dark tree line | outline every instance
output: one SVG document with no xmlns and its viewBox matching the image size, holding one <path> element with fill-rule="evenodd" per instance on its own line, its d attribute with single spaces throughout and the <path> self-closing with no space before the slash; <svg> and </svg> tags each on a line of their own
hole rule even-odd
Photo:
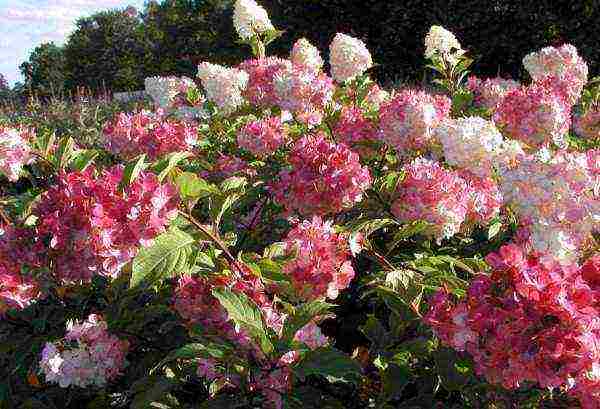
<svg viewBox="0 0 600 409">
<path fill-rule="evenodd" d="M 380 80 L 406 79 L 415 80 L 423 76 L 423 37 L 432 24 L 441 24 L 454 32 L 476 60 L 476 72 L 482 75 L 500 75 L 522 76 L 521 59 L 527 53 L 547 45 L 568 42 L 574 43 L 589 63 L 591 73 L 596 75 L 600 71 L 596 39 L 600 18 L 600 1 L 590 0 L 556 2 L 552 0 L 525 2 L 518 0 L 405 0 L 400 2 L 365 0 L 358 7 L 341 0 L 258 0 L 269 12 L 275 25 L 287 32 L 269 51 L 285 56 L 294 40 L 302 36 L 306 37 L 319 47 L 326 57 L 329 42 L 337 31 L 349 33 L 366 41 L 378 65 L 373 72 Z M 235 64 L 248 57 L 249 49 L 238 44 L 231 18 L 234 0 L 150 0 L 140 12 L 131 8 L 101 12 L 78 20 L 74 31 L 62 47 L 49 43 L 40 45 L 20 67 L 25 81 L 23 89 L 43 95 L 74 90 L 81 86 L 97 90 L 127 91 L 142 88 L 146 76 L 170 74 L 194 76 L 198 61 L 207 60 L 224 64 Z"/>
</svg>

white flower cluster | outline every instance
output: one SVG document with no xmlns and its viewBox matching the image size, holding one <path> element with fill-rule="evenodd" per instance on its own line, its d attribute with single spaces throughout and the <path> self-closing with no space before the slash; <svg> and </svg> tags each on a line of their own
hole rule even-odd
<svg viewBox="0 0 600 409">
<path fill-rule="evenodd" d="M 222 111 L 226 115 L 232 113 L 244 103 L 242 92 L 247 86 L 249 78 L 248 74 L 244 71 L 234 68 L 229 68 L 219 65 L 206 62 L 201 62 L 198 67 L 198 74 L 208 99 L 216 104 Z"/>
<path fill-rule="evenodd" d="M 593 230 L 598 228 L 599 215 L 598 210 L 598 178 L 591 158 L 582 153 L 563 153 L 553 154 L 548 151 L 535 156 L 522 156 L 517 166 L 501 170 L 500 185 L 506 204 L 510 204 L 522 221 L 529 226 L 531 244 L 536 251 L 550 252 L 562 262 L 569 263 L 575 261 L 578 256 L 577 250 L 583 246 Z"/>
<path fill-rule="evenodd" d="M 235 28 L 240 38 L 245 40 L 249 39 L 255 35 L 259 35 L 274 28 L 269 18 L 267 11 L 253 0 L 237 0 L 234 7 L 234 11 L 233 20 Z"/>
<path fill-rule="evenodd" d="M 124 358 L 127 350 L 127 343 L 120 340 L 107 332 L 106 322 L 96 315 L 92 314 L 87 320 L 80 324 L 71 321 L 67 323 L 67 333 L 64 341 L 76 341 L 77 347 L 69 348 L 61 344 L 47 343 L 42 352 L 42 358 L 40 362 L 40 367 L 48 382 L 54 382 L 65 388 L 72 385 L 83 387 L 95 385 L 101 387 L 119 374 L 125 362 Z"/>
<path fill-rule="evenodd" d="M 431 58 L 438 53 L 443 57 L 447 59 L 450 63 L 456 62 L 457 58 L 461 56 L 465 53 L 461 45 L 453 33 L 440 26 L 434 25 L 430 29 L 425 38 L 425 58 Z"/>
<path fill-rule="evenodd" d="M 579 55 L 576 47 L 570 44 L 565 44 L 560 47 L 545 47 L 538 51 L 530 53 L 524 57 L 522 63 L 530 75 L 535 81 L 539 81 L 550 75 L 562 77 L 570 73 L 577 73 L 578 77 L 587 79 L 588 73 L 588 68 L 586 63 Z"/>
<path fill-rule="evenodd" d="M 323 66 L 323 60 L 318 49 L 314 46 L 305 38 L 301 38 L 294 43 L 291 53 L 290 58 L 293 64 L 302 66 L 319 72 Z"/>
<path fill-rule="evenodd" d="M 27 140 L 28 134 L 28 130 L 19 130 L 12 128 L 4 128 L 0 127 L 0 174 L 4 174 L 11 181 L 16 182 L 23 172 L 24 165 L 31 163 L 34 159 L 32 151 Z"/>
<path fill-rule="evenodd" d="M 465 117 L 467 118 L 449 119 L 443 122 L 435 131 L 435 135 L 443 147 L 445 159 L 448 164 L 467 170 L 481 177 L 486 177 L 490 176 L 497 156 L 503 148 L 503 140 L 502 136 L 493 123 L 480 117 Z"/>
<path fill-rule="evenodd" d="M 525 56 L 522 61 L 525 68 L 536 83 L 547 79 L 551 79 L 550 85 L 572 105 L 576 103 L 588 79 L 588 65 L 578 53 L 576 47 L 570 44 L 565 44 L 559 47 L 546 47 L 536 52 L 533 52 Z"/>
<path fill-rule="evenodd" d="M 155 77 L 150 77 L 145 79 L 145 91 L 152 99 L 156 107 L 166 110 L 170 109 L 176 97 L 180 91 L 181 79 L 177 77 L 161 77 L 157 76 Z"/>
<path fill-rule="evenodd" d="M 341 33 L 337 33 L 330 45 L 330 56 L 331 74 L 334 79 L 340 83 L 351 80 L 360 75 L 373 66 L 372 58 L 365 44 L 360 40 Z"/>
</svg>

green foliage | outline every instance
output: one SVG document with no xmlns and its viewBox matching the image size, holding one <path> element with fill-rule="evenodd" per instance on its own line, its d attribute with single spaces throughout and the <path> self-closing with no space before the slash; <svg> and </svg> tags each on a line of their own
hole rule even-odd
<svg viewBox="0 0 600 409">
<path fill-rule="evenodd" d="M 42 96 L 58 95 L 65 90 L 65 84 L 66 60 L 63 48 L 56 45 L 53 42 L 41 44 L 34 49 L 29 56 L 28 60 L 22 63 L 19 67 L 22 75 L 25 79 L 24 87 L 30 92 Z"/>
<path fill-rule="evenodd" d="M 142 248 L 133 261 L 132 268 L 132 274 L 130 284 L 132 288 L 143 284 L 154 284 L 163 279 L 178 273 L 185 272 L 188 267 L 193 250 L 193 246 L 195 239 L 186 233 L 172 226 L 170 230 L 158 236 L 150 247 Z"/>
</svg>

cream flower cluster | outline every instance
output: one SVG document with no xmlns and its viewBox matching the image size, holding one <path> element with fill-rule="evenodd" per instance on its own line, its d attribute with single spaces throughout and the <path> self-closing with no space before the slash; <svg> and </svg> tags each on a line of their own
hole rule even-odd
<svg viewBox="0 0 600 409">
<path fill-rule="evenodd" d="M 229 114 L 233 112 L 245 102 L 242 93 L 247 85 L 249 77 L 245 71 L 234 68 L 230 68 L 207 62 L 201 62 L 198 67 L 198 76 L 206 93 L 208 99 L 216 104 L 224 114 Z"/>
<path fill-rule="evenodd" d="M 439 54 L 450 62 L 455 62 L 458 57 L 462 56 L 465 52 L 457 39 L 453 33 L 440 26 L 434 25 L 430 29 L 425 38 L 425 58 L 431 58 L 437 54 Z"/>
<path fill-rule="evenodd" d="M 490 176 L 497 156 L 503 148 L 503 140 L 502 136 L 493 123 L 480 117 L 465 117 L 467 118 L 449 119 L 443 122 L 435 131 L 435 135 L 443 147 L 445 159 L 448 164 L 459 168 L 466 169 L 481 177 L 486 177 Z"/>
<path fill-rule="evenodd" d="M 180 85 L 182 81 L 179 77 L 162 77 L 157 76 L 153 77 L 145 78 L 145 91 L 152 99 L 156 107 L 166 110 L 171 108 L 175 98 L 180 91 Z"/>
<path fill-rule="evenodd" d="M 34 160 L 33 154 L 27 140 L 31 139 L 30 131 L 25 129 L 5 128 L 0 127 L 0 174 L 4 174 L 10 181 L 16 182 L 23 172 L 23 167 Z"/>
<path fill-rule="evenodd" d="M 67 322 L 67 333 L 65 337 L 65 343 L 46 343 L 42 353 L 40 364 L 41 370 L 45 375 L 47 381 L 57 383 L 64 388 L 72 385 L 82 387 L 95 385 L 101 387 L 120 374 L 125 362 L 125 357 L 128 347 L 127 343 L 108 333 L 106 322 L 99 316 L 92 314 L 83 323 Z M 69 342 L 75 342 L 78 346 L 69 348 L 65 345 Z"/>
<path fill-rule="evenodd" d="M 373 66 L 372 57 L 365 44 L 360 40 L 341 33 L 337 33 L 330 45 L 330 56 L 331 74 L 334 79 L 340 83 L 351 80 L 361 75 L 366 71 Z"/>
<path fill-rule="evenodd" d="M 319 72 L 323 66 L 323 60 L 318 49 L 314 46 L 305 38 L 301 38 L 294 43 L 291 53 L 290 59 L 294 65 L 304 66 L 305 67 Z"/>
<path fill-rule="evenodd" d="M 500 185 L 506 204 L 510 204 L 524 225 L 529 227 L 531 245 L 535 250 L 551 254 L 564 263 L 573 262 L 594 229 L 598 229 L 600 218 L 598 203 L 600 199 L 599 179 L 597 169 L 598 158 L 592 154 L 578 153 L 558 153 L 553 155 L 548 151 L 545 155 L 523 156 L 517 166 L 500 170 Z"/>
<path fill-rule="evenodd" d="M 473 92 L 475 105 L 485 108 L 495 110 L 503 98 L 509 92 L 520 87 L 520 83 L 512 79 L 505 79 L 500 77 L 483 79 L 472 76 L 468 78 L 467 87 Z"/>
<path fill-rule="evenodd" d="M 237 0 L 234 7 L 233 21 L 235 29 L 240 37 L 245 40 L 249 39 L 255 35 L 259 35 L 274 28 L 269 18 L 267 11 L 253 0 Z"/>
<path fill-rule="evenodd" d="M 546 47 L 536 52 L 532 52 L 523 58 L 523 65 L 535 82 L 540 82 L 551 78 L 550 84 L 554 86 L 556 92 L 562 95 L 571 105 L 575 104 L 587 82 L 588 76 L 588 66 L 578 53 L 576 47 L 570 44 L 565 44 L 560 47 Z"/>
</svg>

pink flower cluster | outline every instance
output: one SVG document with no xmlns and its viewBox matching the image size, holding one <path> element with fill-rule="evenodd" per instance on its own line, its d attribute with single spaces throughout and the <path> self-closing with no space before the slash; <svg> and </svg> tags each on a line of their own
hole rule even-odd
<svg viewBox="0 0 600 409">
<path fill-rule="evenodd" d="M 388 101 L 383 103 L 380 109 L 380 136 L 382 140 L 392 146 L 401 154 L 405 154 L 409 151 L 416 151 L 425 149 L 430 146 L 433 138 L 433 130 L 443 120 L 449 116 L 451 103 L 447 96 L 431 95 L 423 91 L 403 90 L 395 95 Z"/>
<path fill-rule="evenodd" d="M 553 143 L 560 147 L 565 145 L 564 139 L 570 127 L 571 120 L 570 107 L 564 102 L 563 98 L 558 95 L 547 85 L 535 83 L 529 86 L 519 88 L 508 93 L 500 103 L 494 115 L 494 120 L 501 130 L 507 137 L 524 142 L 532 148 L 536 148 Z"/>
<path fill-rule="evenodd" d="M 325 108 L 332 100 L 334 89 L 332 79 L 322 72 L 303 66 L 293 66 L 282 70 L 275 75 L 273 84 L 279 107 L 283 110 L 289 111 L 295 114 L 297 120 L 310 126 L 319 125 L 322 120 Z"/>
<path fill-rule="evenodd" d="M 475 105 L 481 107 L 492 110 L 496 109 L 501 101 L 507 93 L 520 87 L 519 83 L 511 79 L 504 79 L 500 77 L 483 79 L 478 78 L 474 76 L 470 76 L 467 82 L 467 86 L 474 96 L 474 101 Z"/>
<path fill-rule="evenodd" d="M 180 122 L 165 118 L 163 111 L 159 110 L 155 113 L 143 110 L 135 113 L 119 113 L 116 118 L 106 124 L 103 130 L 106 141 L 106 147 L 113 153 L 126 159 L 130 159 L 142 153 L 146 153 L 152 160 L 173 152 L 191 150 L 197 142 L 198 134 L 196 126 L 186 122 Z"/>
<path fill-rule="evenodd" d="M 577 134 L 581 137 L 585 138 L 591 141 L 596 140 L 600 140 L 600 106 L 594 106 L 586 112 L 579 116 L 575 116 L 574 121 L 574 129 Z"/>
<path fill-rule="evenodd" d="M 274 79 L 275 75 L 282 71 L 291 69 L 292 63 L 288 60 L 275 57 L 268 57 L 260 59 L 252 59 L 242 62 L 237 68 L 244 71 L 249 75 L 249 78 L 247 86 L 243 93 L 244 97 L 253 105 L 264 107 L 270 107 L 278 104 L 279 99 L 275 93 L 274 84 Z"/>
<path fill-rule="evenodd" d="M 120 340 L 108 332 L 106 323 L 100 316 L 92 314 L 83 323 L 73 322 L 67 322 L 67 332 L 63 342 L 46 343 L 42 353 L 40 367 L 46 378 L 47 382 L 57 383 L 63 388 L 74 386 L 84 387 L 93 386 L 103 387 L 108 382 L 120 375 L 125 363 L 125 359 L 128 349 L 128 342 Z M 69 343 L 76 343 L 75 347 L 70 347 Z"/>
<path fill-rule="evenodd" d="M 0 126 L 0 174 L 4 174 L 11 182 L 16 182 L 23 172 L 24 166 L 33 162 L 34 158 L 32 150 L 29 143 L 35 136 L 34 131 L 24 128 L 19 129 L 11 128 L 7 128 Z"/>
<path fill-rule="evenodd" d="M 237 137 L 238 145 L 258 156 L 264 157 L 274 152 L 285 142 L 286 136 L 286 131 L 282 123 L 280 116 L 273 116 L 265 119 L 250 121 L 239 130 Z"/>
<path fill-rule="evenodd" d="M 486 259 L 493 269 L 491 276 L 480 274 L 471 283 L 465 300 L 455 303 L 445 289 L 438 292 L 432 300 L 425 319 L 443 343 L 460 351 L 466 351 L 473 356 L 478 374 L 485 376 L 488 381 L 512 389 L 526 382 L 536 382 L 543 388 L 565 388 L 580 399 L 584 408 L 594 409 L 600 407 L 600 374 L 597 369 L 600 364 L 600 308 L 600 258 L 589 260 L 581 268 L 575 264 L 564 266 L 545 258 L 527 254 L 518 246 L 511 244 L 502 247 L 499 252 L 490 254 Z"/>
<path fill-rule="evenodd" d="M 572 262 L 577 258 L 580 249 L 584 246 L 593 230 L 598 229 L 600 218 L 598 204 L 600 199 L 598 166 L 600 155 L 596 150 L 585 153 L 559 153 L 547 158 L 532 156 L 521 156 L 516 167 L 503 169 L 501 173 L 501 187 L 506 203 L 512 206 L 523 224 L 530 226 L 531 244 L 535 250 L 551 254 L 563 262 Z"/>
<path fill-rule="evenodd" d="M 223 154 L 220 154 L 216 161 L 212 171 L 205 171 L 201 173 L 201 177 L 207 178 L 212 177 L 224 179 L 236 175 L 243 175 L 251 177 L 256 175 L 256 170 L 249 166 L 248 162 L 236 156 Z"/>
<path fill-rule="evenodd" d="M 573 45 L 565 44 L 559 47 L 546 47 L 536 52 L 531 53 L 523 58 L 523 64 L 535 82 L 547 82 L 547 84 L 555 93 L 563 98 L 569 106 L 575 105 L 580 96 L 582 91 L 588 80 L 588 67 L 584 60 L 579 55 L 576 48 Z"/>
<path fill-rule="evenodd" d="M 22 309 L 27 307 L 37 300 L 41 295 L 38 283 L 31 277 L 22 273 L 22 267 L 25 266 L 27 270 L 34 270 L 43 266 L 43 247 L 41 243 L 34 241 L 34 233 L 32 229 L 17 228 L 13 226 L 2 227 L 0 224 L 0 318 L 8 309 Z"/>
<path fill-rule="evenodd" d="M 326 297 L 333 299 L 337 298 L 339 291 L 347 287 L 355 274 L 350 259 L 351 253 L 347 237 L 335 233 L 331 222 L 324 222 L 319 216 L 314 216 L 312 221 L 306 220 L 295 227 L 289 232 L 285 241 L 286 245 L 286 251 L 295 256 L 284 267 L 284 273 L 289 275 L 298 298 L 304 300 L 311 300 Z"/>
<path fill-rule="evenodd" d="M 275 187 L 275 197 L 278 202 L 284 205 L 289 212 L 295 211 L 302 215 L 323 215 L 339 212 L 346 208 L 351 207 L 362 199 L 363 192 L 370 187 L 372 181 L 368 168 L 361 166 L 358 155 L 350 150 L 343 144 L 335 144 L 326 140 L 323 134 L 310 134 L 303 137 L 296 142 L 289 156 L 289 161 L 293 169 L 282 171 L 279 176 L 279 181 Z"/>
<path fill-rule="evenodd" d="M 408 222 L 412 221 L 423 220 L 431 224 L 426 232 L 440 241 L 445 238 L 450 238 L 460 231 L 464 222 L 485 223 L 498 214 L 502 201 L 498 188 L 492 179 L 479 177 L 467 171 L 459 172 L 444 169 L 439 163 L 423 158 L 417 158 L 404 167 L 405 176 L 398 189 L 398 197 L 392 206 L 392 212 L 399 220 Z"/>
<path fill-rule="evenodd" d="M 364 141 L 375 140 L 377 136 L 377 130 L 373 122 L 366 118 L 362 110 L 356 106 L 344 106 L 340 114 L 340 117 L 333 131 L 336 140 L 351 147 L 356 144 Z"/>
<path fill-rule="evenodd" d="M 229 319 L 227 312 L 212 294 L 214 288 L 228 288 L 235 292 L 247 295 L 260 309 L 267 326 L 280 336 L 287 316 L 277 311 L 265 293 L 265 289 L 259 278 L 242 266 L 238 266 L 236 275 L 228 276 L 223 275 L 211 276 L 182 276 L 174 293 L 173 307 L 187 322 L 201 324 L 206 336 L 220 338 L 236 344 L 238 355 L 249 357 L 261 367 L 261 376 L 247 380 L 250 390 L 262 391 L 270 408 L 282 409 L 282 395 L 288 392 L 291 388 L 292 375 L 289 366 L 299 358 L 299 351 L 289 351 L 275 361 L 267 358 L 244 330 L 235 326 Z M 239 375 L 224 373 L 216 359 L 210 358 L 200 358 L 198 362 L 198 376 L 213 380 L 219 380 L 225 384 L 238 387 L 243 383 Z M 310 348 L 317 348 L 329 343 L 313 321 L 300 329 L 295 335 L 294 339 Z"/>
<path fill-rule="evenodd" d="M 34 212 L 39 219 L 38 238 L 49 240 L 48 254 L 53 261 L 54 273 L 62 282 L 88 281 L 95 274 L 117 276 L 122 266 L 128 262 L 136 255 L 139 245 L 145 246 L 151 243 L 152 239 L 165 230 L 165 226 L 176 214 L 178 201 L 175 187 L 168 184 L 161 184 L 154 174 L 142 173 L 128 186 L 121 190 L 119 188 L 123 173 L 123 168 L 118 166 L 103 172 L 99 177 L 94 177 L 94 169 L 90 168 L 83 172 L 77 172 L 61 175 L 57 184 L 44 193 Z"/>
</svg>

